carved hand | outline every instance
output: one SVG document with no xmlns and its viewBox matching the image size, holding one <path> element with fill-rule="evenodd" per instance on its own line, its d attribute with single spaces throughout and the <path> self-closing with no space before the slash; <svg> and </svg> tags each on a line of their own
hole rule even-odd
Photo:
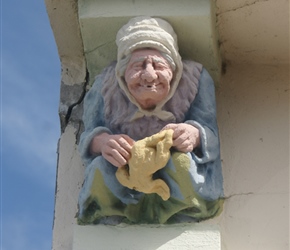
<svg viewBox="0 0 290 250">
<path fill-rule="evenodd" d="M 200 145 L 200 135 L 199 130 L 195 127 L 189 124 L 182 123 L 176 124 L 171 123 L 171 124 L 166 125 L 162 130 L 169 129 L 173 129 L 174 133 L 173 134 L 173 145 L 178 151 L 186 153 L 191 151 Z"/>
<path fill-rule="evenodd" d="M 101 153 L 103 157 L 113 165 L 117 167 L 120 167 L 126 165 L 131 156 L 131 149 L 135 141 L 128 136 L 123 134 L 112 135 L 105 133 L 102 134 L 98 135 L 92 140 L 91 147 L 91 152 L 96 154 L 97 153 Z"/>
</svg>

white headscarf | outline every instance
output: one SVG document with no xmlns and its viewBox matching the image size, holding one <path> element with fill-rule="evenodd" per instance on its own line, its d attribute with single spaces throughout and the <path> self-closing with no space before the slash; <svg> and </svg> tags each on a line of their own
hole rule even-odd
<svg viewBox="0 0 290 250">
<path fill-rule="evenodd" d="M 116 70 L 116 75 L 119 85 L 127 95 L 131 102 L 137 106 L 139 110 L 132 118 L 133 120 L 141 117 L 145 115 L 148 116 L 156 116 L 163 120 L 168 120 L 172 118 L 173 114 L 169 112 L 162 110 L 162 108 L 167 101 L 173 96 L 181 78 L 183 69 L 183 65 L 178 50 L 177 37 L 171 25 L 163 19 L 146 16 L 141 16 L 130 19 L 129 22 L 120 29 L 117 34 L 116 41 L 118 48 L 118 52 Z M 175 64 L 175 69 L 171 83 L 170 91 L 167 97 L 163 101 L 159 103 L 153 111 L 149 111 L 142 109 L 135 99 L 130 93 L 124 80 L 124 73 L 121 69 L 120 61 L 125 58 L 134 51 L 142 48 L 152 48 L 168 55 L 172 58 Z"/>
</svg>

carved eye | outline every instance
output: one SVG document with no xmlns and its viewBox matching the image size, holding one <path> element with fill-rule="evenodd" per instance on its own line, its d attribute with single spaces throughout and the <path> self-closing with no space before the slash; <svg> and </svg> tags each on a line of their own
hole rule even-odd
<svg viewBox="0 0 290 250">
<path fill-rule="evenodd" d="M 142 69 L 143 67 L 143 63 L 141 62 L 137 62 L 139 63 L 135 63 L 133 66 L 134 69 Z"/>
<path fill-rule="evenodd" d="M 154 63 L 154 69 L 158 70 L 163 69 L 163 67 L 162 63 L 161 63 L 157 62 L 159 63 Z"/>
</svg>

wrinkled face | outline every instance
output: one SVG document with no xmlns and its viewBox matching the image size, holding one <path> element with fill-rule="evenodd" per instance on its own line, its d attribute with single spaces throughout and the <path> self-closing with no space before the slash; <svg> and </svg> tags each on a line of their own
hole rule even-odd
<svg viewBox="0 0 290 250">
<path fill-rule="evenodd" d="M 141 49 L 133 52 L 125 72 L 125 79 L 129 91 L 143 109 L 148 109 L 146 110 L 154 109 L 158 103 L 166 98 L 169 92 L 170 88 L 170 83 L 172 79 L 173 75 L 172 69 L 166 59 L 161 55 L 159 51 L 152 49 Z"/>
</svg>

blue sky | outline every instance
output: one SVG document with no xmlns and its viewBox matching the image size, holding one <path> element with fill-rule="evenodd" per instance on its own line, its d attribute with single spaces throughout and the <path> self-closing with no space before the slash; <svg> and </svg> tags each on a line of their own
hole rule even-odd
<svg viewBox="0 0 290 250">
<path fill-rule="evenodd" d="M 60 128 L 58 114 L 60 79 L 60 63 L 55 42 L 46 11 L 44 0 L 19 1 L 13 0 L 0 0 L 1 6 L 1 135 L 1 250 L 42 250 L 51 249 L 55 183 L 57 159 L 57 143 L 60 136 Z"/>
</svg>

